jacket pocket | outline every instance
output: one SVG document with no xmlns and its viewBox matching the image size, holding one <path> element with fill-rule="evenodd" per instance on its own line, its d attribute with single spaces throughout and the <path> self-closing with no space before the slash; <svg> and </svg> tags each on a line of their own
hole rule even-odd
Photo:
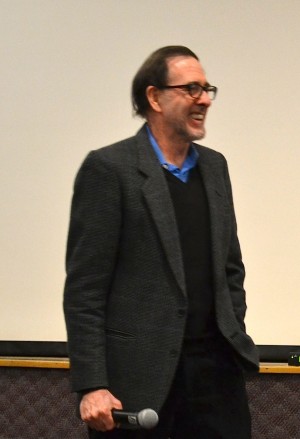
<svg viewBox="0 0 300 439">
<path fill-rule="evenodd" d="M 108 336 L 117 338 L 122 339 L 126 339 L 131 338 L 131 339 L 135 338 L 135 335 L 131 333 L 125 332 L 124 331 L 112 328 L 106 328 L 106 335 Z"/>
</svg>

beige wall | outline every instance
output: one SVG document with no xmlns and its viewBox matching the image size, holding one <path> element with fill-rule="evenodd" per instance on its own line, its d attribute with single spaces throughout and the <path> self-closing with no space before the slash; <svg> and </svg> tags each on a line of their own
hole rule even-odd
<svg viewBox="0 0 300 439">
<path fill-rule="evenodd" d="M 247 272 L 248 311 L 247 320 L 248 329 L 258 344 L 300 344 L 299 318 L 300 302 L 300 202 L 300 149 L 299 144 L 300 104 L 300 2 L 296 0 L 123 0 L 0 0 L 0 68 L 1 210 L 1 275 L 0 340 L 32 340 L 65 341 L 65 331 L 61 307 L 64 276 L 64 258 L 70 201 L 74 175 L 87 152 L 133 134 L 142 122 L 132 117 L 129 99 L 131 78 L 145 57 L 156 48 L 169 44 L 185 44 L 199 54 L 211 83 L 219 86 L 219 94 L 210 111 L 207 127 L 208 135 L 203 143 L 224 153 L 228 160 L 233 184 L 240 236 Z"/>
</svg>

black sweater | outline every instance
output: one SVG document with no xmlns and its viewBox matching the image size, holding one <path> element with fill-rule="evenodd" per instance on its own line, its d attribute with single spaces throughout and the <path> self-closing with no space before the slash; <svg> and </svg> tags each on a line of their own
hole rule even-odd
<svg viewBox="0 0 300 439">
<path fill-rule="evenodd" d="M 189 341 L 203 338 L 215 332 L 216 328 L 214 306 L 213 279 L 212 272 L 211 245 L 210 222 L 209 210 L 207 199 L 201 176 L 197 166 L 190 171 L 189 181 L 185 183 L 173 175 L 169 171 L 164 170 L 174 207 L 178 228 L 183 258 L 189 307 L 185 339 Z"/>
</svg>

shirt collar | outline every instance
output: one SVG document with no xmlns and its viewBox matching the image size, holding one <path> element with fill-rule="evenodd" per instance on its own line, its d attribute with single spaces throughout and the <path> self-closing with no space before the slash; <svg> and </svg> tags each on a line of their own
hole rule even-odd
<svg viewBox="0 0 300 439">
<path fill-rule="evenodd" d="M 179 168 L 175 165 L 168 163 L 165 158 L 159 146 L 150 129 L 148 125 L 146 125 L 148 136 L 151 144 L 160 163 L 162 167 L 168 170 L 180 178 L 180 175 L 184 176 L 188 176 L 189 171 L 196 166 L 199 155 L 194 145 L 191 143 L 188 154 L 183 164 L 182 168 Z M 186 179 L 183 180 L 186 181 Z"/>
</svg>

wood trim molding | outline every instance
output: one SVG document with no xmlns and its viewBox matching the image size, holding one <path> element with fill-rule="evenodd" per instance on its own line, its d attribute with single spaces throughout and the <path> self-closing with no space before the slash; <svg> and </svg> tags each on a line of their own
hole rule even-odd
<svg viewBox="0 0 300 439">
<path fill-rule="evenodd" d="M 16 367 L 39 368 L 46 368 L 65 369 L 70 369 L 69 358 L 55 358 L 31 357 L 33 358 L 27 357 L 6 357 L 0 356 L 0 367 Z"/>
<path fill-rule="evenodd" d="M 271 373 L 276 374 L 300 374 L 300 367 L 296 366 L 290 366 L 286 363 L 260 363 L 260 367 L 259 371 L 260 373 L 269 374 Z"/>
</svg>

